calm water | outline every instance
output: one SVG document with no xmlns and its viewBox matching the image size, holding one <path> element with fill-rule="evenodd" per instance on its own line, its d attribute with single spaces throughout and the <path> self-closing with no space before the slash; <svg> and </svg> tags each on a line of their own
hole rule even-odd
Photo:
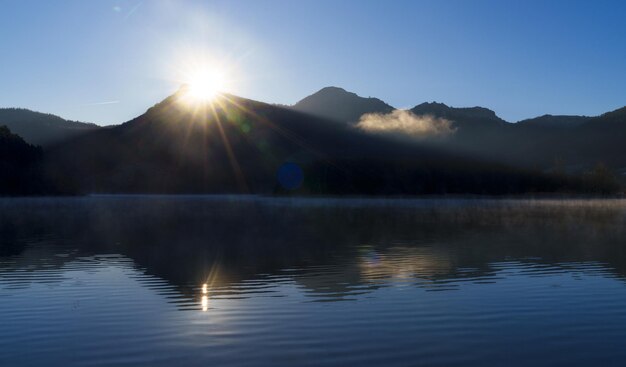
<svg viewBox="0 0 626 367">
<path fill-rule="evenodd" d="M 626 350 L 626 201 L 348 200 L 296 199 L 269 199 L 250 197 L 92 197 L 64 199 L 0 199 L 0 366 L 81 366 L 85 365 L 218 366 L 554 366 L 624 365 Z"/>
</svg>

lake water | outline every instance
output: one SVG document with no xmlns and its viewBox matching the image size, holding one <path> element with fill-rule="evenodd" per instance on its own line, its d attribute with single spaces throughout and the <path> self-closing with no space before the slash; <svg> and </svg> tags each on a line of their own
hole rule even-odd
<svg viewBox="0 0 626 367">
<path fill-rule="evenodd" d="M 0 199 L 0 366 L 482 366 L 624 366 L 626 354 L 626 200 L 447 200 L 275 199 L 256 197 L 181 197 L 113 196 L 105 197 L 17 199 Z"/>
</svg>

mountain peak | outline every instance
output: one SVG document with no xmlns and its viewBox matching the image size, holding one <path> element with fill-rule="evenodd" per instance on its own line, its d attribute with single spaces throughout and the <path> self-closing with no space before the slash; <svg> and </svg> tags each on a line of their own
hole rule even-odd
<svg viewBox="0 0 626 367">
<path fill-rule="evenodd" d="M 321 89 L 317 92 L 314 94 L 323 93 L 328 93 L 332 92 L 339 93 L 347 93 L 356 95 L 355 93 L 349 92 L 344 89 L 344 88 L 333 86 L 328 86 Z"/>
<path fill-rule="evenodd" d="M 410 111 L 417 115 L 434 115 L 432 116 L 456 120 L 471 120 L 506 122 L 498 117 L 494 111 L 487 108 L 478 106 L 472 107 L 463 107 L 459 108 L 455 107 L 451 107 L 443 103 L 433 102 L 424 102 L 414 107 Z"/>
<path fill-rule="evenodd" d="M 443 103 L 439 103 L 435 101 L 431 102 L 424 102 L 414 107 L 412 110 L 416 111 L 423 110 L 442 110 L 449 109 L 450 107 Z"/>
<path fill-rule="evenodd" d="M 626 119 L 626 106 L 617 109 L 603 114 L 599 117 L 612 118 L 619 118 Z"/>
<path fill-rule="evenodd" d="M 362 115 L 368 113 L 390 113 L 394 108 L 378 98 L 368 97 L 363 97 L 339 87 L 329 86 L 322 89 L 296 103 L 292 108 L 300 112 L 311 114 L 337 121 L 348 123 L 357 123 Z"/>
</svg>

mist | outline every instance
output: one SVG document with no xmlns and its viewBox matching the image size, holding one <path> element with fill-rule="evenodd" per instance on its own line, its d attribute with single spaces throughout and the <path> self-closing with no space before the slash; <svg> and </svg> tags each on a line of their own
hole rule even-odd
<svg viewBox="0 0 626 367">
<path fill-rule="evenodd" d="M 372 113 L 364 114 L 360 119 L 356 126 L 360 129 L 374 133 L 383 133 L 407 135 L 418 138 L 439 137 L 447 136 L 455 132 L 456 128 L 452 126 L 452 121 L 442 118 L 438 118 L 431 115 L 416 115 L 409 111 L 403 110 L 395 110 L 388 114 Z"/>
</svg>

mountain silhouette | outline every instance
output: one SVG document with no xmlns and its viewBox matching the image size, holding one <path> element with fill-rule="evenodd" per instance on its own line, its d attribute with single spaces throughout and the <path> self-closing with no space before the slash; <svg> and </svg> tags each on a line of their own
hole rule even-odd
<svg viewBox="0 0 626 367">
<path fill-rule="evenodd" d="M 442 103 L 432 102 L 417 105 L 408 111 L 419 117 L 429 116 L 449 120 L 455 133 L 451 139 L 445 139 L 444 149 L 452 149 L 462 153 L 467 153 L 478 156 L 482 160 L 491 158 L 493 141 L 497 141 L 506 131 L 510 124 L 496 115 L 494 111 L 481 107 L 457 108 L 448 106 Z M 365 114 L 372 113 L 388 114 L 396 109 L 377 98 L 365 98 L 336 87 L 326 87 L 296 103 L 292 108 L 298 111 L 353 125 Z M 435 143 L 427 141 L 423 144 Z"/>
<path fill-rule="evenodd" d="M 475 155 L 481 159 L 494 159 L 493 151 L 491 141 L 499 141 L 500 137 L 506 134 L 510 124 L 496 115 L 495 111 L 482 107 L 468 107 L 458 108 L 448 106 L 442 103 L 433 102 L 420 104 L 409 110 L 414 114 L 418 116 L 432 116 L 450 121 L 451 125 L 455 132 L 450 139 L 441 142 L 446 144 L 448 149 L 460 149 L 461 152 Z"/>
<path fill-rule="evenodd" d="M 98 128 L 95 124 L 67 120 L 55 115 L 37 112 L 26 109 L 16 108 L 0 108 L 0 126 L 5 125 L 14 133 L 20 136 L 27 142 L 34 145 L 47 146 Z"/>
<path fill-rule="evenodd" d="M 311 114 L 332 120 L 353 124 L 359 121 L 360 117 L 364 114 L 369 113 L 389 113 L 395 109 L 381 100 L 376 98 L 367 98 L 361 97 L 356 94 L 337 87 L 325 87 L 317 92 L 297 102 L 292 108 L 297 111 Z"/>
<path fill-rule="evenodd" d="M 587 116 L 565 115 L 544 115 L 539 117 L 528 119 L 522 120 L 516 123 L 518 127 L 534 127 L 548 129 L 556 128 L 560 129 L 565 128 L 570 128 L 579 126 L 591 120 L 593 118 Z"/>
<path fill-rule="evenodd" d="M 81 192 L 130 193 L 244 193 L 269 194 L 293 192 L 299 194 L 405 195 L 459 193 L 499 194 L 559 190 L 565 184 L 541 173 L 464 157 L 444 150 L 390 137 L 367 133 L 347 124 L 235 96 L 224 94 L 212 103 L 190 106 L 184 102 L 186 90 L 182 89 L 136 118 L 116 127 L 96 130 L 49 149 L 46 155 L 46 171 L 59 189 Z"/>
<path fill-rule="evenodd" d="M 227 94 L 220 95 L 213 102 L 190 102 L 185 86 L 136 118 L 120 125 L 103 128 L 19 109 L 1 110 L 20 126 L 40 126 L 50 139 L 43 150 L 30 145 L 6 128 L 2 132 L 2 173 L 5 177 L 1 194 L 72 193 L 227 193 L 336 195 L 505 194 L 544 192 L 591 192 L 612 193 L 620 189 L 619 179 L 626 166 L 626 107 L 597 117 L 546 115 L 512 124 L 498 117 L 494 111 L 481 107 L 458 108 L 439 103 L 423 103 L 411 109 L 409 119 L 427 116 L 448 120 L 455 130 L 445 139 L 426 138 L 416 139 L 409 135 L 389 134 L 364 129 L 354 123 L 362 113 L 387 113 L 395 110 L 376 98 L 363 98 L 339 88 L 326 88 L 291 107 L 272 105 Z M 327 116 L 338 101 L 349 101 L 333 116 Z"/>
<path fill-rule="evenodd" d="M 433 102 L 431 103 L 423 103 L 416 106 L 409 111 L 417 115 L 431 115 L 435 117 L 448 119 L 457 123 L 470 124 L 470 123 L 491 126 L 495 126 L 507 123 L 503 119 L 499 118 L 494 111 L 483 107 L 472 107 L 460 108 L 450 107 L 442 103 Z"/>
<path fill-rule="evenodd" d="M 623 146 L 623 142 L 626 137 L 626 113 L 624 108 L 595 117 L 582 116 L 546 115 L 511 123 L 501 118 L 492 110 L 482 107 L 451 107 L 441 103 L 433 102 L 420 104 L 408 110 L 419 117 L 430 116 L 448 120 L 456 133 L 445 139 L 423 141 L 421 145 L 430 145 L 446 151 L 480 160 L 496 161 L 506 165 L 544 170 L 562 169 L 567 172 L 581 174 L 588 173 L 601 163 L 616 172 L 626 172 L 626 150 Z M 363 98 L 339 88 L 327 87 L 299 102 L 293 108 L 303 112 L 348 123 L 359 121 L 361 114 L 373 112 L 386 113 L 393 111 L 392 107 L 375 98 Z"/>
<path fill-rule="evenodd" d="M 0 126 L 0 195 L 29 195 L 46 193 L 46 189 L 41 169 L 42 151 L 40 147 L 33 146 L 25 142 L 22 138 L 17 135 L 12 133 L 6 126 Z"/>
<path fill-rule="evenodd" d="M 452 144 L 469 154 L 475 154 L 480 157 L 498 157 L 498 161 L 507 164 L 528 167 L 539 167 L 543 169 L 553 169 L 556 165 L 568 172 L 585 173 L 602 163 L 619 173 L 626 168 L 626 148 L 623 143 L 626 138 L 626 108 L 622 108 L 596 117 L 576 116 L 554 116 L 546 115 L 513 123 L 505 123 L 486 129 L 474 129 L 471 134 L 457 134 Z"/>
</svg>

